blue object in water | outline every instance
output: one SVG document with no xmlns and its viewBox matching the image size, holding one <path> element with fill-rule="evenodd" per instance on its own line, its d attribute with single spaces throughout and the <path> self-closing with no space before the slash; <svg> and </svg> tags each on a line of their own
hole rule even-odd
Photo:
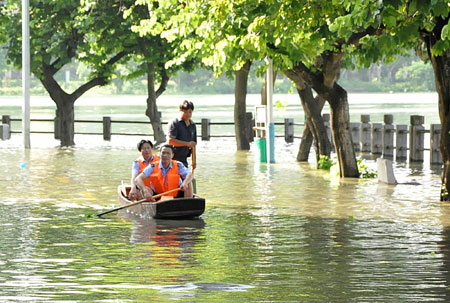
<svg viewBox="0 0 450 303">
<path fill-rule="evenodd" d="M 26 163 L 22 163 L 21 166 L 22 169 L 26 167 Z"/>
</svg>

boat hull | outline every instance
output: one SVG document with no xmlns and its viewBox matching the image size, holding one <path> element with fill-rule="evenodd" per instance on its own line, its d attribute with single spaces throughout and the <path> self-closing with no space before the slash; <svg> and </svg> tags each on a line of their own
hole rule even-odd
<svg viewBox="0 0 450 303">
<path fill-rule="evenodd" d="M 132 206 L 126 208 L 122 210 L 135 217 L 143 219 L 179 219 L 194 218 L 200 216 L 205 211 L 205 199 L 195 195 L 193 198 L 177 198 L 163 201 L 153 202 L 145 202 Z M 130 200 L 127 197 L 131 187 L 130 185 L 119 185 L 118 192 L 119 200 L 122 206 L 128 205 L 134 202 Z"/>
</svg>

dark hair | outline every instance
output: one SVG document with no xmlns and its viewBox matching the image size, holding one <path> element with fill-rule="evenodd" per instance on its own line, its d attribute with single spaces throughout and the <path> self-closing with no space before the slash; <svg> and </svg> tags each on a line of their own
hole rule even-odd
<svg viewBox="0 0 450 303">
<path fill-rule="evenodd" d="M 148 143 L 149 144 L 151 148 L 153 148 L 153 144 L 150 140 L 146 140 L 144 139 L 140 141 L 137 145 L 137 148 L 140 152 L 142 148 L 142 146 L 146 143 Z"/>
<path fill-rule="evenodd" d="M 172 153 L 175 153 L 175 150 L 173 145 L 169 144 L 165 144 L 161 146 L 160 150 L 161 152 L 163 148 L 170 148 L 172 151 Z"/>
<path fill-rule="evenodd" d="M 194 105 L 191 101 L 185 100 L 179 105 L 179 107 L 180 111 L 185 110 L 192 109 L 190 110 L 194 111 Z"/>
</svg>

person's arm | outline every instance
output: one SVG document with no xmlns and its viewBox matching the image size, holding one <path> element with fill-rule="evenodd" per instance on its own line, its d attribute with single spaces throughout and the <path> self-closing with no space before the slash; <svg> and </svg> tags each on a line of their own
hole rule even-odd
<svg viewBox="0 0 450 303">
<path fill-rule="evenodd" d="M 177 162 L 178 166 L 178 172 L 182 179 L 183 180 L 180 186 L 180 187 L 183 191 L 187 190 L 191 182 L 192 182 L 193 176 L 192 172 L 187 168 L 185 167 L 183 163 L 179 162 Z"/>
<path fill-rule="evenodd" d="M 190 171 L 186 176 L 186 177 L 183 181 L 180 187 L 183 191 L 187 190 L 189 186 L 189 185 L 192 181 L 193 177 L 193 175 Z"/>
<path fill-rule="evenodd" d="M 130 190 L 128 198 L 131 200 L 135 200 L 136 198 L 137 190 L 135 182 L 135 179 L 138 174 L 139 170 L 139 163 L 136 161 L 135 160 L 132 167 L 131 178 L 131 190 Z"/>
<path fill-rule="evenodd" d="M 194 141 L 184 141 L 170 137 L 169 138 L 169 144 L 170 144 L 177 147 L 181 147 L 185 146 L 191 149 L 196 146 L 196 142 Z"/>
<path fill-rule="evenodd" d="M 144 181 L 147 177 L 147 175 L 150 176 L 153 170 L 152 166 L 148 166 L 144 171 L 135 178 L 135 183 L 138 188 L 143 192 L 143 194 L 147 201 L 153 202 L 155 201 L 152 196 L 153 196 L 153 192 L 152 191 L 149 187 L 145 186 Z"/>
</svg>

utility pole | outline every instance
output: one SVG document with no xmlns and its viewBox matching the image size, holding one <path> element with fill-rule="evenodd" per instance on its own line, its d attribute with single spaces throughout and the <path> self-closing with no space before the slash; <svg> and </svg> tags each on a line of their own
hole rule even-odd
<svg viewBox="0 0 450 303">
<path fill-rule="evenodd" d="M 29 36 L 30 32 L 29 27 L 29 0 L 22 0 L 22 87 L 23 95 L 22 118 L 22 124 L 23 136 L 24 148 L 29 149 L 30 147 L 30 41 Z"/>
</svg>

